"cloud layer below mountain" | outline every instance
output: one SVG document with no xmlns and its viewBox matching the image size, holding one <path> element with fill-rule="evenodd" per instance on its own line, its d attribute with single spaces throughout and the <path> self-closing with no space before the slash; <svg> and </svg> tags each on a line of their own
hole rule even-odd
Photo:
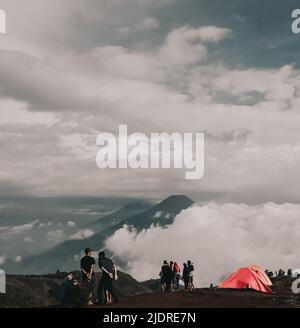
<svg viewBox="0 0 300 328">
<path fill-rule="evenodd" d="M 152 227 L 139 233 L 129 227 L 123 227 L 107 240 L 106 246 L 116 256 L 128 262 L 128 271 L 139 280 L 144 280 L 158 277 L 161 264 L 164 259 L 179 261 L 181 264 L 190 258 L 195 264 L 195 279 L 197 286 L 208 286 L 211 282 L 215 284 L 237 268 L 241 266 L 256 264 L 265 269 L 277 270 L 282 267 L 286 269 L 300 267 L 299 253 L 300 249 L 299 241 L 300 223 L 300 206 L 288 203 L 283 204 L 267 203 L 257 206 L 251 206 L 243 204 L 234 204 L 218 205 L 214 202 L 201 207 L 195 206 L 181 212 L 175 219 L 174 223 L 167 228 Z"/>
</svg>

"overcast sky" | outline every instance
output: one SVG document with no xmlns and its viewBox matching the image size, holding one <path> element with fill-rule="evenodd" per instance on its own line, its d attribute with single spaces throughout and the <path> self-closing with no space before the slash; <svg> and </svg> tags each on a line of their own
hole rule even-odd
<svg viewBox="0 0 300 328">
<path fill-rule="evenodd" d="M 0 195 L 4 207 L 6 198 L 35 197 L 122 197 L 159 199 L 174 193 L 187 194 L 198 201 L 261 203 L 268 201 L 298 203 L 300 199 L 300 143 L 299 138 L 300 106 L 300 36 L 291 32 L 291 10 L 298 7 L 297 1 L 237 0 L 41 0 L 0 0 L 0 7 L 7 13 L 7 34 L 0 36 Z M 96 165 L 96 135 L 103 131 L 116 132 L 119 124 L 128 124 L 129 132 L 187 132 L 206 131 L 205 174 L 202 180 L 185 180 L 181 170 L 100 170 Z"/>
</svg>

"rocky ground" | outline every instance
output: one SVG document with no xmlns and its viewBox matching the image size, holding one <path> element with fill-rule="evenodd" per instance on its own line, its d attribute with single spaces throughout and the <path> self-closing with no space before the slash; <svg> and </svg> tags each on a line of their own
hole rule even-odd
<svg viewBox="0 0 300 328">
<path fill-rule="evenodd" d="M 183 308 L 296 308 L 300 307 L 300 296 L 292 293 L 291 289 L 292 279 L 286 276 L 287 277 L 275 278 L 273 279 L 272 294 L 266 294 L 251 290 L 240 290 L 208 288 L 198 289 L 192 293 L 183 291 L 172 293 L 164 293 L 156 292 L 146 295 L 139 295 L 132 297 L 122 298 L 117 304 L 109 305 L 109 307 L 116 308 L 153 308 L 157 307 L 162 308 L 174 308 L 178 307 Z"/>
<path fill-rule="evenodd" d="M 39 275 L 7 275 L 6 294 L 0 294 L 0 308 L 39 307 L 51 307 L 59 306 L 58 293 L 66 273 L 59 274 Z M 129 275 L 119 271 L 119 279 L 115 284 L 116 295 L 121 298 L 139 294 L 143 294 L 146 295 L 153 292 L 153 291 L 134 279 Z M 80 281 L 80 272 L 74 272 L 76 278 Z M 99 280 L 99 274 L 97 274 L 96 280 L 97 278 L 96 285 Z"/>
<path fill-rule="evenodd" d="M 146 282 L 145 285 L 138 282 L 130 276 L 120 272 L 120 280 L 114 285 L 119 298 L 119 302 L 111 305 L 99 305 L 94 308 L 104 307 L 109 308 L 250 308 L 296 308 L 300 307 L 300 297 L 292 293 L 291 289 L 292 279 L 288 276 L 273 279 L 272 294 L 266 294 L 250 290 L 238 290 L 207 288 L 197 289 L 193 293 L 182 291 L 171 293 L 162 293 L 157 290 L 157 281 Z M 58 290 L 64 276 L 63 275 L 25 276 L 8 276 L 7 283 L 7 295 L 0 294 L 0 307 L 56 307 L 60 305 L 57 299 Z"/>
</svg>

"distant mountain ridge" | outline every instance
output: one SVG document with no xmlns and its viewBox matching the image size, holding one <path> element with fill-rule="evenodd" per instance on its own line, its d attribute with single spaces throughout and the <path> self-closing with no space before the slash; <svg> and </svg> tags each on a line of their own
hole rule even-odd
<svg viewBox="0 0 300 328">
<path fill-rule="evenodd" d="M 156 225 L 165 226 L 173 223 L 175 216 L 185 209 L 191 206 L 195 203 L 192 199 L 184 195 L 172 195 L 167 198 L 149 209 L 142 212 L 134 215 L 122 221 L 116 225 L 111 228 L 113 229 L 108 229 L 108 232 L 122 228 L 125 224 L 134 227 L 139 231 L 143 229 L 148 229 L 152 225 Z"/>
<path fill-rule="evenodd" d="M 128 213 L 128 207 L 123 208 L 109 215 L 110 219 L 115 217 L 120 221 L 112 226 L 108 223 L 103 225 L 107 227 L 88 238 L 79 240 L 67 240 L 46 251 L 41 254 L 24 258 L 19 264 L 12 261 L 6 263 L 4 267 L 8 273 L 27 274 L 31 273 L 38 274 L 60 271 L 70 271 L 75 267 L 79 267 L 79 261 L 83 251 L 87 246 L 96 251 L 104 248 L 106 239 L 120 229 L 125 225 L 131 226 L 138 230 L 147 229 L 153 225 L 158 225 L 163 227 L 172 224 L 176 216 L 183 210 L 191 206 L 196 202 L 184 195 L 173 195 L 153 206 L 140 212 L 128 217 L 124 216 L 123 221 L 121 213 Z M 95 226 L 99 226 L 100 219 L 94 222 Z M 145 205 L 138 205 L 142 207 Z"/>
<path fill-rule="evenodd" d="M 98 232 L 102 230 L 110 228 L 110 227 L 115 225 L 122 221 L 126 218 L 148 209 L 153 205 L 151 202 L 147 201 L 135 201 L 137 202 L 130 203 L 124 206 L 120 209 L 102 217 L 88 224 L 88 228 L 94 229 Z"/>
</svg>

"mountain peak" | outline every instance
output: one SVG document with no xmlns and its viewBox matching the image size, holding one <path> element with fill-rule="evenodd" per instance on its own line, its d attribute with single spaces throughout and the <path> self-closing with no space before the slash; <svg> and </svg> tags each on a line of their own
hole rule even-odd
<svg viewBox="0 0 300 328">
<path fill-rule="evenodd" d="M 184 201 L 188 201 L 194 203 L 194 201 L 190 198 L 187 196 L 183 194 L 178 194 L 176 195 L 171 195 L 164 200 L 165 201 L 175 201 L 173 200 L 179 201 L 177 200 Z"/>
<path fill-rule="evenodd" d="M 178 212 L 178 210 L 185 209 L 189 207 L 195 203 L 192 199 L 185 195 L 171 195 L 165 199 L 155 206 L 155 209 L 158 210 L 166 210 L 170 211 Z"/>
</svg>

